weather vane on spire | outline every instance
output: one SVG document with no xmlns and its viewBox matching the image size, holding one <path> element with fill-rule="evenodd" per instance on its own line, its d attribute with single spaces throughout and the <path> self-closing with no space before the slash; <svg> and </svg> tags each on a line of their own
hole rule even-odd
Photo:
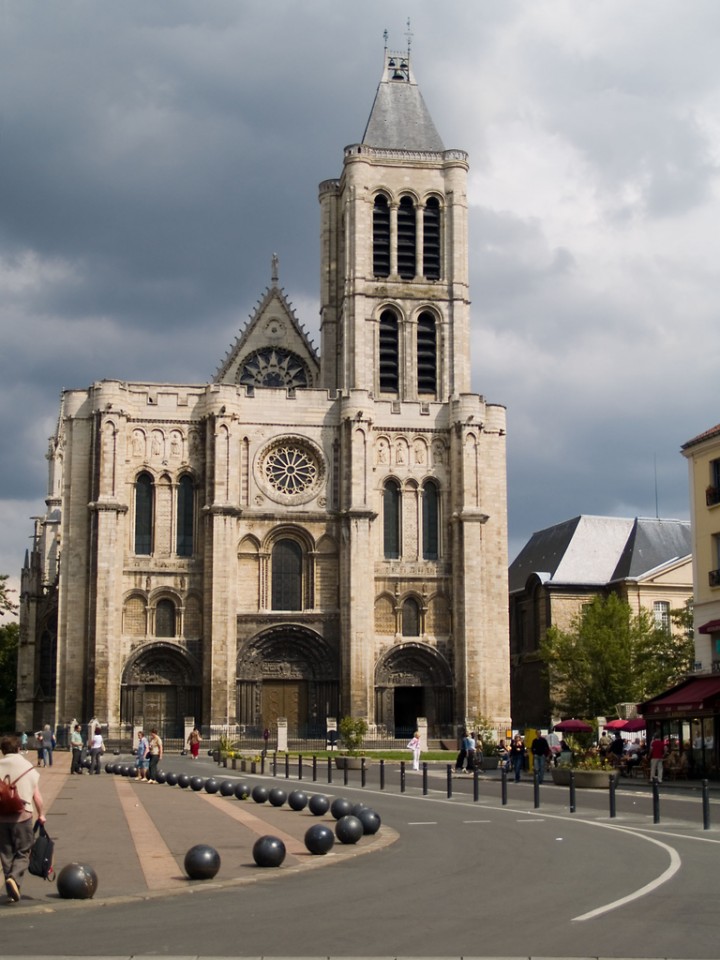
<svg viewBox="0 0 720 960">
<path fill-rule="evenodd" d="M 411 30 L 411 22 L 410 17 L 408 17 L 406 26 L 407 26 L 406 34 L 407 42 L 407 54 L 409 59 L 411 49 L 412 39 L 414 35 Z"/>
</svg>

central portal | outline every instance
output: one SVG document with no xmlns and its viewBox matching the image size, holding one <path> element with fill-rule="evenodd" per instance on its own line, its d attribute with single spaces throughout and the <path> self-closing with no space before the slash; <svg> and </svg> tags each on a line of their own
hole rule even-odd
<svg viewBox="0 0 720 960">
<path fill-rule="evenodd" d="M 279 681 L 271 681 L 265 680 L 262 685 L 261 723 L 263 729 L 275 730 L 278 718 L 283 717 L 287 718 L 288 730 L 295 731 L 299 729 L 306 723 L 308 713 L 308 682 L 295 680 Z"/>
</svg>

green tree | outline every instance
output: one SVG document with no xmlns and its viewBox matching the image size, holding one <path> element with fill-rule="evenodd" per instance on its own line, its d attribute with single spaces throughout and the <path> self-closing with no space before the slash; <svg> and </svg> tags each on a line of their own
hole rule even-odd
<svg viewBox="0 0 720 960">
<path fill-rule="evenodd" d="M 0 574 L 0 614 L 17 612 L 17 606 L 10 598 L 10 594 L 15 591 L 10 590 L 7 585 L 8 575 Z"/>
<path fill-rule="evenodd" d="M 17 660 L 19 628 L 17 623 L 0 624 L 0 731 L 6 732 L 15 731 L 15 721 L 17 678 Z"/>
<path fill-rule="evenodd" d="M 668 656 L 661 658 L 659 652 L 674 648 L 675 640 L 665 631 L 657 628 L 650 614 L 645 609 L 634 615 L 629 605 L 613 593 L 606 597 L 596 597 L 572 620 L 570 629 L 566 631 L 553 627 L 548 630 L 540 649 L 540 656 L 547 666 L 553 708 L 562 714 L 583 717 L 615 714 L 615 704 L 622 702 L 639 702 L 665 688 L 670 662 L 676 669 L 678 659 Z"/>
<path fill-rule="evenodd" d="M 692 670 L 695 658 L 692 600 L 683 607 L 671 610 L 670 617 L 675 630 L 656 629 L 639 640 L 636 652 L 636 668 L 641 700 L 650 698 L 678 683 Z"/>
</svg>

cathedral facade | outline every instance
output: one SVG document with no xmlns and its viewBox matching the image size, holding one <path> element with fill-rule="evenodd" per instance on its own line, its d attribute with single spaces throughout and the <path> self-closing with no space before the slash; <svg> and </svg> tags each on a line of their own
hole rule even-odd
<svg viewBox="0 0 720 960">
<path fill-rule="evenodd" d="M 236 723 L 258 733 L 285 716 L 290 736 L 323 736 L 326 717 L 362 716 L 382 734 L 402 736 L 425 716 L 430 736 L 451 736 L 457 725 L 482 715 L 503 731 L 510 721 L 508 621 L 505 409 L 471 392 L 466 179 L 469 159 L 463 151 L 445 149 L 421 96 L 407 56 L 386 53 L 383 73 L 362 142 L 346 147 L 341 177 L 321 182 L 321 349 L 318 357 L 279 283 L 277 263 L 255 312 L 209 383 L 197 385 L 99 380 L 87 389 L 63 392 L 56 434 L 50 439 L 47 505 L 22 574 L 17 722 L 20 729 L 96 716 L 112 729 L 139 719 L 176 736 L 189 716 L 199 724 Z"/>
</svg>

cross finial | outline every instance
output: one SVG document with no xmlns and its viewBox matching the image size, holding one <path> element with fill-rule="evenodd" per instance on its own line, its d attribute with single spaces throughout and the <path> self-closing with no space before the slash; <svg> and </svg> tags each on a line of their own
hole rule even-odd
<svg viewBox="0 0 720 960">
<path fill-rule="evenodd" d="M 411 46 L 412 42 L 413 34 L 411 30 L 411 21 L 409 16 L 407 19 L 407 28 L 406 32 L 407 44 L 407 51 L 408 57 L 410 56 Z"/>
<path fill-rule="evenodd" d="M 279 258 L 277 254 L 273 253 L 272 257 L 271 268 L 271 281 L 273 286 L 277 286 L 279 279 Z"/>
</svg>

